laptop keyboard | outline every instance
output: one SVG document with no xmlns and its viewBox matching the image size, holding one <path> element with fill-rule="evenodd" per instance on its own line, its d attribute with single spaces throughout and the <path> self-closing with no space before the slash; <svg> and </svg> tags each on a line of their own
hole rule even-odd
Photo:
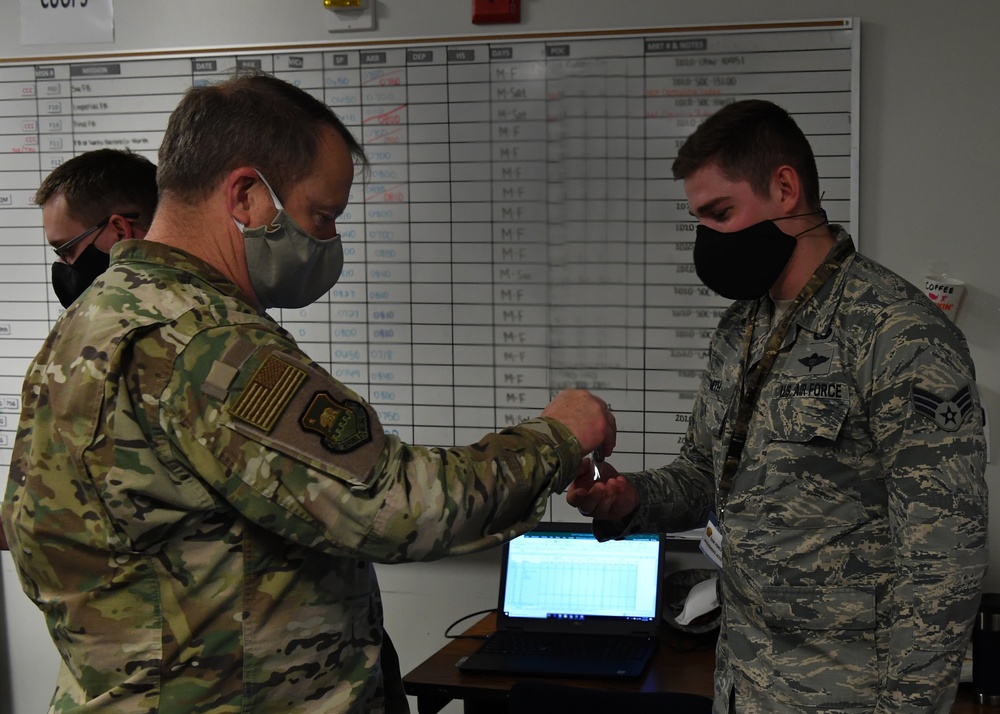
<svg viewBox="0 0 1000 714">
<path fill-rule="evenodd" d="M 642 657 L 648 652 L 649 643 L 646 639 L 623 637 L 578 636 L 570 635 L 566 636 L 519 633 L 508 635 L 498 634 L 487 641 L 479 651 L 492 654 L 560 656 L 587 659 L 632 659 Z"/>
</svg>

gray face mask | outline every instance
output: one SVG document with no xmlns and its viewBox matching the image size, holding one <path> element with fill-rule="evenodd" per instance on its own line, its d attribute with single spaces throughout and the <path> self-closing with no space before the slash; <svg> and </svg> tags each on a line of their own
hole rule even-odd
<svg viewBox="0 0 1000 714">
<path fill-rule="evenodd" d="M 248 229 L 234 218 L 243 235 L 249 278 L 258 299 L 265 308 L 300 308 L 315 302 L 333 287 L 341 275 L 344 259 L 342 240 L 339 234 L 329 239 L 321 240 L 302 230 L 290 217 L 264 177 L 257 172 L 268 191 L 278 213 L 269 225 Z"/>
</svg>

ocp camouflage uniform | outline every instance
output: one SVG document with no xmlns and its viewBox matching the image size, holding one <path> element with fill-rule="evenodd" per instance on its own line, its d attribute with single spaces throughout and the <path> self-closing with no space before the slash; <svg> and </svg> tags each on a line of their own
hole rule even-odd
<svg viewBox="0 0 1000 714">
<path fill-rule="evenodd" d="M 372 563 L 429 560 L 491 547 L 532 527 L 544 512 L 549 491 L 566 487 L 581 462 L 580 443 L 556 421 L 536 418 L 464 448 L 434 449 L 410 446 L 385 433 L 371 407 L 308 358 L 283 329 L 245 304 L 232 284 L 205 263 L 161 244 L 128 240 L 114 246 L 112 269 L 59 320 L 29 370 L 2 517 L 24 589 L 42 610 L 63 660 L 51 708 L 56 712 L 283 712 L 380 712 L 384 704 L 381 666 L 382 608 Z"/>
<path fill-rule="evenodd" d="M 984 481 L 985 443 L 973 365 L 963 335 L 917 289 L 875 262 L 854 253 L 797 315 L 756 404 L 740 465 L 724 504 L 718 486 L 739 399 L 747 322 L 754 311 L 754 301 L 735 302 L 725 313 L 710 345 L 709 360 L 680 456 L 669 466 L 627 476 L 639 490 L 641 507 L 630 524 L 595 523 L 602 538 L 627 530 L 683 530 L 704 524 L 710 512 L 723 512 L 723 625 L 717 649 L 715 712 L 728 712 L 733 687 L 737 712 L 752 714 L 819 712 L 950 712 L 987 562 L 987 493 Z M 770 329 L 769 298 L 761 300 L 751 344 L 751 364 L 759 360 Z M 840 227 L 832 254 L 851 239 Z"/>
</svg>

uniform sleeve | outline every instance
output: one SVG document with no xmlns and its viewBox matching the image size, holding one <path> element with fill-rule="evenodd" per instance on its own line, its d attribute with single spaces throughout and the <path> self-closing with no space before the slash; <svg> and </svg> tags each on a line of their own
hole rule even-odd
<svg viewBox="0 0 1000 714">
<path fill-rule="evenodd" d="M 177 469 L 192 473 L 245 518 L 289 540 L 320 550 L 380 562 L 425 560 L 475 551 L 499 544 L 534 527 L 544 514 L 549 494 L 568 485 L 582 459 L 579 443 L 563 425 L 550 419 L 535 419 L 487 436 L 471 446 L 441 449 L 412 446 L 386 434 L 370 405 L 307 358 L 291 343 L 265 331 L 225 329 L 210 330 L 194 338 L 177 359 L 169 385 L 156 404 L 156 419 L 164 442 L 160 457 Z"/>
<path fill-rule="evenodd" d="M 887 679 L 876 711 L 888 713 L 949 711 L 979 600 L 980 587 L 987 563 L 987 494 L 984 480 L 985 448 L 981 411 L 972 363 L 963 336 L 932 307 L 908 302 L 891 306 L 877 318 L 865 343 L 869 352 L 860 356 L 862 387 L 866 392 L 875 446 L 881 456 L 889 497 L 889 514 L 895 560 L 894 578 L 891 589 L 890 644 Z"/>
<path fill-rule="evenodd" d="M 731 392 L 712 390 L 711 385 L 720 383 L 710 366 L 702 378 L 679 453 L 675 460 L 666 466 L 623 475 L 637 488 L 640 505 L 631 518 L 619 521 L 594 521 L 594 533 L 597 538 L 605 540 L 636 532 L 677 532 L 695 528 L 706 523 L 709 514 L 715 507 L 715 480 L 713 466 L 713 438 L 723 426 Z"/>
<path fill-rule="evenodd" d="M 709 414 L 716 399 L 708 394 L 707 377 L 703 380 L 691 414 L 679 455 L 670 465 L 629 475 L 640 494 L 640 507 L 635 519 L 644 531 L 674 532 L 688 530 L 704 524 L 715 503 L 715 483 L 712 462 L 712 427 L 715 422 Z"/>
</svg>

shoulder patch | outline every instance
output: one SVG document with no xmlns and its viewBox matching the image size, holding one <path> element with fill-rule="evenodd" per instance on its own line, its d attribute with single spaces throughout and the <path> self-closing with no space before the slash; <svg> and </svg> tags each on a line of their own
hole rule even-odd
<svg viewBox="0 0 1000 714">
<path fill-rule="evenodd" d="M 266 432 L 270 432 L 286 407 L 307 376 L 305 371 L 271 354 L 261 363 L 243 390 L 230 412 L 233 416 Z"/>
<path fill-rule="evenodd" d="M 916 387 L 912 388 L 912 402 L 916 412 L 932 420 L 942 429 L 949 432 L 958 430 L 969 414 L 973 409 L 973 399 L 970 387 L 966 385 L 949 398 L 944 398 L 933 393 Z"/>
<path fill-rule="evenodd" d="M 347 453 L 372 440 L 372 433 L 367 411 L 363 405 L 351 399 L 337 401 L 329 392 L 321 391 L 315 394 L 298 421 L 304 430 L 319 434 L 322 445 L 328 450 L 335 453 Z"/>
</svg>

